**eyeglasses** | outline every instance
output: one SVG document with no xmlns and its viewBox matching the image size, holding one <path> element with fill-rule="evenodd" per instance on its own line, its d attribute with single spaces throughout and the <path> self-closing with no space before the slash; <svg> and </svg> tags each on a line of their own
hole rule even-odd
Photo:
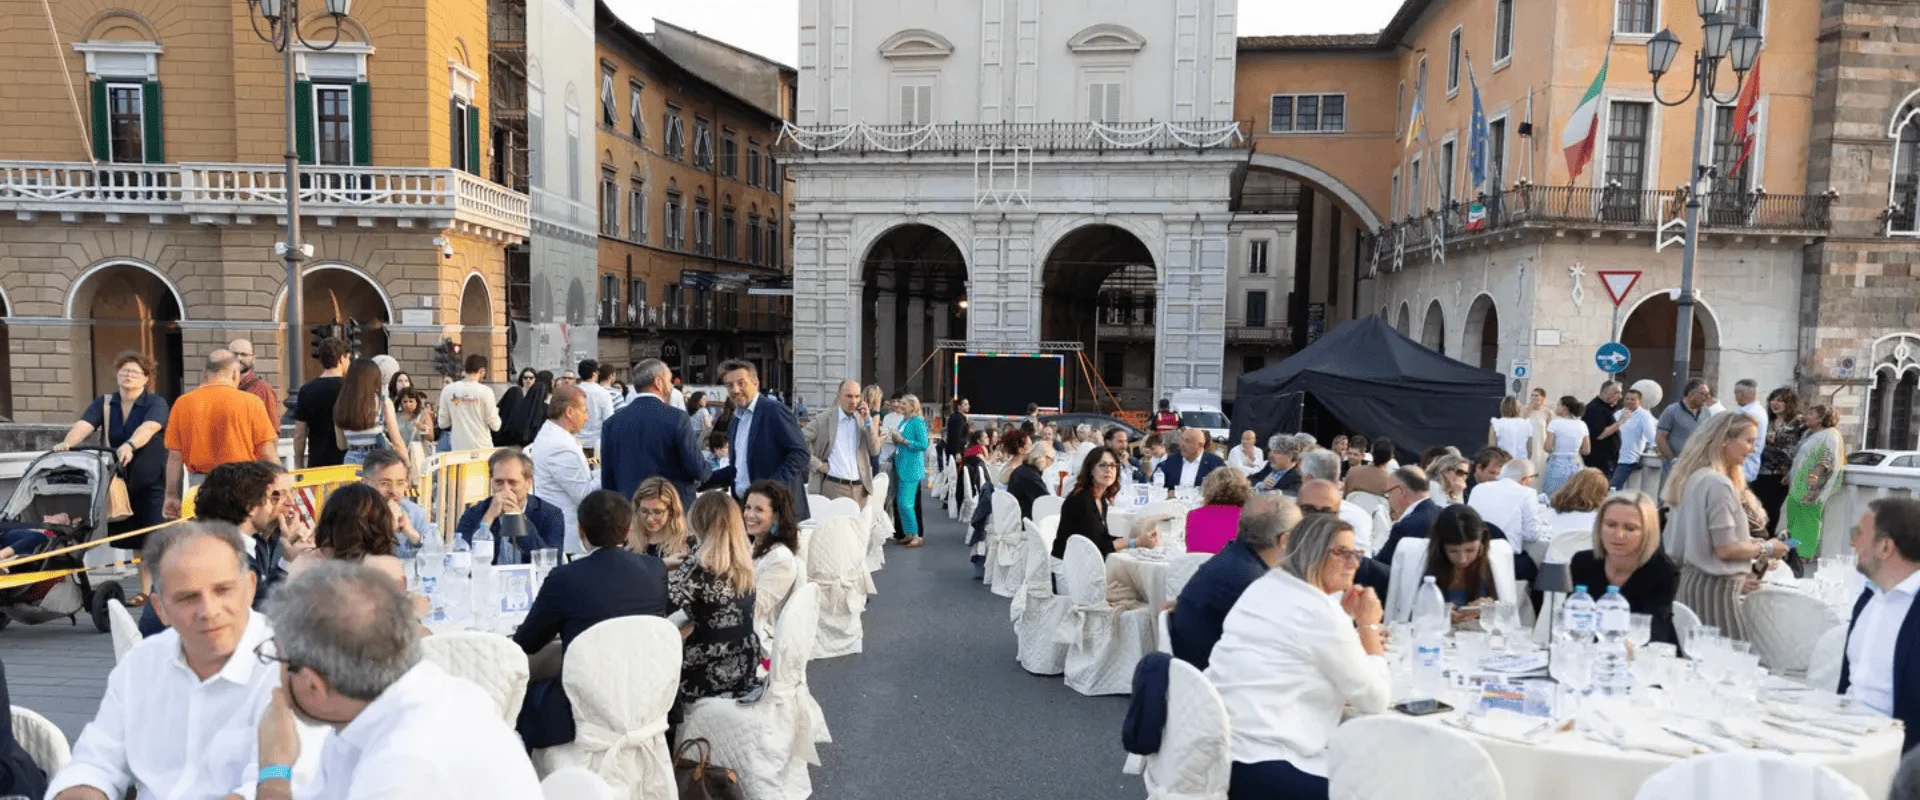
<svg viewBox="0 0 1920 800">
<path fill-rule="evenodd" d="M 1095 468 L 1118 469 L 1119 464 L 1112 462 L 1100 462 L 1095 465 Z"/>
<path fill-rule="evenodd" d="M 1465 468 L 1459 468 L 1457 469 L 1449 470 L 1447 474 L 1457 477 L 1467 477 L 1469 473 Z"/>
<path fill-rule="evenodd" d="M 1329 551 L 1329 556 L 1347 561 L 1358 562 L 1365 556 L 1365 552 L 1357 548 L 1334 548 Z"/>
<path fill-rule="evenodd" d="M 268 639 L 257 645 L 253 652 L 259 663 L 265 666 L 284 665 L 290 673 L 299 670 L 302 666 L 287 658 L 277 655 L 277 639 Z"/>
</svg>

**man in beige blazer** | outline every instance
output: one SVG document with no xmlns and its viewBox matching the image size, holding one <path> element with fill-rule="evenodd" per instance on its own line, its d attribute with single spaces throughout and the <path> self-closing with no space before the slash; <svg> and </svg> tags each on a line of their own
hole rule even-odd
<svg viewBox="0 0 1920 800">
<path fill-rule="evenodd" d="M 847 380 L 840 385 L 835 405 L 816 416 L 804 429 L 811 455 L 812 486 L 818 487 L 818 493 L 828 498 L 850 497 L 863 506 L 872 490 L 872 461 L 880 446 L 877 428 L 872 424 L 871 411 L 861 400 L 861 387 L 857 381 Z"/>
</svg>

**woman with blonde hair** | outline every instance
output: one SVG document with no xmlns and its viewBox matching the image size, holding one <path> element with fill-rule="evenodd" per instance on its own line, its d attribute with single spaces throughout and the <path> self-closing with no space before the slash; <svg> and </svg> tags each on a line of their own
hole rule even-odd
<svg viewBox="0 0 1920 800">
<path fill-rule="evenodd" d="M 1435 490 L 1429 499 L 1440 507 L 1463 503 L 1471 463 L 1462 456 L 1449 453 L 1437 457 L 1430 463 L 1429 477 Z"/>
<path fill-rule="evenodd" d="M 681 713 L 696 700 L 707 697 L 736 696 L 748 690 L 755 681 L 760 649 L 754 626 L 755 568 L 739 506 L 723 492 L 710 492 L 699 497 L 688 511 L 688 524 L 695 542 L 694 550 L 668 576 L 668 599 L 689 618 L 683 627 L 683 652 L 677 707 Z"/>
<path fill-rule="evenodd" d="M 633 512 L 633 525 L 629 543 L 630 550 L 659 558 L 670 568 L 684 560 L 692 548 L 679 493 L 676 487 L 664 478 L 656 476 L 642 481 L 632 498 Z"/>
<path fill-rule="evenodd" d="M 1574 553 L 1568 566 L 1573 584 L 1585 586 L 1596 600 L 1603 596 L 1609 586 L 1618 586 L 1632 613 L 1652 616 L 1652 641 L 1678 644 L 1672 617 L 1672 606 L 1679 587 L 1679 571 L 1661 547 L 1659 514 L 1653 498 L 1639 491 L 1619 492 L 1604 499 L 1594 517 L 1592 549 Z"/>
<path fill-rule="evenodd" d="M 1518 397 L 1510 395 L 1503 398 L 1499 406 L 1500 416 L 1491 420 L 1487 438 L 1487 445 L 1499 448 L 1516 457 L 1530 457 L 1534 440 L 1534 429 L 1530 421 L 1522 416 L 1521 404 Z"/>
<path fill-rule="evenodd" d="M 1677 599 L 1688 606 L 1706 624 L 1719 627 L 1724 634 L 1743 641 L 1747 636 L 1740 604 L 1742 587 L 1755 559 L 1771 561 L 1785 556 L 1786 548 L 1777 540 L 1751 537 L 1751 514 L 1760 507 L 1745 483 L 1742 464 L 1756 446 L 1758 424 L 1744 414 L 1721 413 L 1700 424 L 1677 459 L 1666 482 L 1665 499 L 1670 508 L 1670 535 L 1665 549 L 1681 563 Z"/>
<path fill-rule="evenodd" d="M 898 488 L 897 515 L 903 534 L 902 546 L 911 548 L 923 546 L 918 503 L 921 485 L 925 478 L 925 453 L 931 445 L 927 425 L 922 416 L 922 406 L 916 395 L 907 394 L 900 397 L 900 410 L 905 419 L 900 429 L 890 434 L 896 446 L 894 462 L 895 476 Z"/>
<path fill-rule="evenodd" d="M 1799 443 L 1788 474 L 1790 483 L 1785 505 L 1786 527 L 1789 537 L 1799 541 L 1797 552 L 1801 559 L 1817 558 L 1825 504 L 1841 483 L 1847 456 L 1845 445 L 1837 431 L 1838 415 L 1829 406 L 1817 404 L 1808 408 L 1804 414 L 1805 436 Z"/>
</svg>

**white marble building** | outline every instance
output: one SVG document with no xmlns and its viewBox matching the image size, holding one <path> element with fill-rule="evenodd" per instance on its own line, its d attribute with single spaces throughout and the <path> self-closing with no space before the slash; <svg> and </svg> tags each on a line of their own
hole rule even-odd
<svg viewBox="0 0 1920 800">
<path fill-rule="evenodd" d="M 1236 0 L 984 0 L 933 3 L 922 0 L 801 0 L 798 124 L 782 138 L 796 186 L 794 261 L 796 392 L 809 399 L 828 397 L 845 376 L 939 398 L 935 349 L 941 339 L 964 339 L 970 348 L 1029 352 L 1045 342 L 1077 342 L 1095 348 L 1110 326 L 1096 323 L 1094 296 L 1111 277 L 1131 267 L 1135 276 L 1151 267 L 1153 307 L 1137 311 L 1139 343 L 1153 342 L 1151 396 L 1191 387 L 1220 389 L 1226 320 L 1231 184 L 1247 155 L 1232 113 L 1236 50 Z"/>
<path fill-rule="evenodd" d="M 527 0 L 528 88 L 526 116 L 531 209 L 530 330 L 521 330 L 513 355 L 518 366 L 559 372 L 597 354 L 597 211 L 592 201 L 599 179 L 593 125 L 597 94 L 593 4 L 584 0 Z"/>
</svg>

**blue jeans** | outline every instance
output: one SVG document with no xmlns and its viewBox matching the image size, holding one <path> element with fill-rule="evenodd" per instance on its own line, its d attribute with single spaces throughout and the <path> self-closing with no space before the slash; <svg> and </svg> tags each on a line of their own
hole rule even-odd
<svg viewBox="0 0 1920 800">
<path fill-rule="evenodd" d="M 1232 763 L 1228 796 L 1230 800 L 1327 800 L 1329 793 L 1328 779 L 1302 772 L 1285 761 L 1270 761 L 1249 764 L 1238 762 Z"/>
<path fill-rule="evenodd" d="M 1640 469 L 1640 463 L 1634 462 L 1632 463 L 1621 463 L 1617 464 L 1610 479 L 1610 488 L 1616 491 L 1621 489 L 1626 481 L 1632 474 Z"/>
</svg>

